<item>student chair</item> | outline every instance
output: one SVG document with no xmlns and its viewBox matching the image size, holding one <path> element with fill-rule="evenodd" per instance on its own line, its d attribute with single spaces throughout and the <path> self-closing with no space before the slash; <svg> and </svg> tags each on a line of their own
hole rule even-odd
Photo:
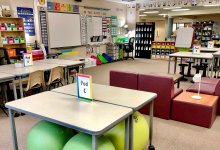
<svg viewBox="0 0 220 150">
<path fill-rule="evenodd" d="M 36 71 L 32 73 L 31 73 L 28 78 L 28 81 L 27 86 L 28 87 L 24 88 L 24 95 L 27 96 L 37 93 L 39 93 L 44 90 L 45 84 L 44 76 L 44 72 L 42 71 Z"/>
<path fill-rule="evenodd" d="M 56 67 L 52 69 L 51 68 L 50 77 L 49 75 L 49 80 L 46 84 L 48 90 L 50 90 L 53 85 L 54 88 L 59 87 L 60 83 L 63 87 L 64 79 L 64 74 L 63 67 Z"/>
<path fill-rule="evenodd" d="M 135 38 L 133 37 L 129 39 L 129 43 L 125 45 L 124 50 L 126 54 L 127 52 L 127 56 L 123 58 L 125 58 L 127 61 L 128 58 L 132 58 L 134 60 L 133 54 L 134 48 L 134 46 Z M 128 54 L 132 53 L 132 57 L 130 57 L 130 55 Z"/>
<path fill-rule="evenodd" d="M 8 57 L 7 49 L 3 47 L 0 47 L 0 65 L 11 64 L 9 56 Z"/>
</svg>

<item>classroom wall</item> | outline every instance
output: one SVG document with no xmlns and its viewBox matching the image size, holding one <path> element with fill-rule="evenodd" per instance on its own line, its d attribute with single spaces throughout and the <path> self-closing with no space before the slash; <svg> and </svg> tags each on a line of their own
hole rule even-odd
<svg viewBox="0 0 220 150">
<path fill-rule="evenodd" d="M 109 16 L 117 16 L 120 21 L 120 24 L 121 26 L 125 24 L 126 23 L 127 13 L 127 5 L 123 4 L 121 4 L 99 0 L 82 0 L 82 2 L 76 2 L 73 0 L 49 0 L 47 1 L 54 2 L 59 2 L 71 4 L 77 4 L 82 7 L 80 7 L 80 13 L 84 13 L 85 10 L 83 6 L 97 7 L 104 8 L 108 8 L 111 10 L 107 11 L 106 10 L 106 15 Z M 8 5 L 12 8 L 13 12 L 13 14 L 16 14 L 16 7 L 29 7 L 34 8 L 34 0 L 0 0 L 0 5 Z M 86 57 L 86 52 L 85 47 L 78 47 L 73 49 L 77 54 L 78 55 L 63 56 L 66 57 Z M 35 25 L 36 31 L 37 36 L 31 37 L 29 41 L 31 43 L 38 39 L 38 42 L 40 38 L 39 33 L 39 27 Z M 106 52 L 106 46 L 104 45 L 102 45 L 100 51 L 101 52 Z M 36 19 L 35 22 L 36 24 Z"/>
<path fill-rule="evenodd" d="M 141 18 L 141 20 L 139 21 L 144 22 L 155 22 L 155 41 L 165 41 L 166 31 L 166 23 L 165 18 L 157 17 L 159 18 L 153 17 L 149 17 L 145 18 Z"/>
</svg>

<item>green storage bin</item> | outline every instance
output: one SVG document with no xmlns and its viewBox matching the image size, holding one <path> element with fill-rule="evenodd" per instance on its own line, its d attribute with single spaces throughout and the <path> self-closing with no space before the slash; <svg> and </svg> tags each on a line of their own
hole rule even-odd
<svg viewBox="0 0 220 150">
<path fill-rule="evenodd" d="M 97 58 L 104 64 L 108 63 L 108 62 L 101 54 L 97 54 Z"/>
<path fill-rule="evenodd" d="M 20 38 L 20 43 L 25 43 L 25 38 Z"/>
</svg>

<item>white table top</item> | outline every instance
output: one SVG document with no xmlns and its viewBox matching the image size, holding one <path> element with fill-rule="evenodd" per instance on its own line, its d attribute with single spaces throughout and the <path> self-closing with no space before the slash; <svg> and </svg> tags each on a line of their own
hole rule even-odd
<svg viewBox="0 0 220 150">
<path fill-rule="evenodd" d="M 201 51 L 205 51 L 210 52 L 208 51 L 215 52 L 220 51 L 220 48 L 213 48 L 201 47 L 200 49 Z"/>
<path fill-rule="evenodd" d="M 65 59 L 45 59 L 43 60 L 38 60 L 37 62 L 45 63 L 50 64 L 57 64 L 61 66 L 67 66 L 80 65 L 85 63 L 81 61 L 63 60 Z"/>
<path fill-rule="evenodd" d="M 15 75 L 3 73 L 0 72 L 0 80 L 2 80 L 11 79 L 15 77 Z"/>
<path fill-rule="evenodd" d="M 48 64 L 38 63 L 34 63 L 34 65 L 32 66 L 24 67 L 20 68 L 16 68 L 14 64 L 6 65 L 4 65 L 0 66 L 0 72 L 5 73 L 11 74 L 17 76 L 19 76 L 29 74 L 35 71 L 40 70 L 44 71 L 49 70 L 58 66 L 60 65 L 52 64 Z"/>
<path fill-rule="evenodd" d="M 220 56 L 220 51 L 213 53 L 213 56 Z"/>
<path fill-rule="evenodd" d="M 90 103 L 89 102 L 81 101 L 77 100 L 76 97 L 68 95 L 53 92 L 47 91 L 49 92 L 45 92 L 31 96 L 18 100 L 6 103 L 6 107 L 16 111 L 25 113 L 32 116 L 36 117 L 61 125 L 78 130 L 85 133 L 95 135 L 99 135 L 108 130 L 132 114 L 132 109 L 95 101 Z"/>
<path fill-rule="evenodd" d="M 178 52 L 168 55 L 171 57 L 175 57 L 190 58 L 195 58 L 208 59 L 212 59 L 213 57 L 213 55 L 209 53 L 204 53 L 196 54 L 192 54 L 192 52 Z"/>
<path fill-rule="evenodd" d="M 153 93 L 135 90 L 128 89 L 111 86 L 97 84 L 93 83 L 93 99 L 99 101 L 117 105 L 131 108 L 135 110 L 138 110 L 151 101 L 155 98 L 156 98 L 157 94 Z M 77 96 L 77 92 L 76 85 L 75 83 L 73 84 L 71 84 L 54 89 L 51 91 L 56 92 L 66 94 L 74 96 Z"/>
</svg>

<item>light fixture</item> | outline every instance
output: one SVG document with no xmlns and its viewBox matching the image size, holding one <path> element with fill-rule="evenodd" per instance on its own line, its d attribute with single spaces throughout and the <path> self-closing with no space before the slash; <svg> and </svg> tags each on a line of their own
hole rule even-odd
<svg viewBox="0 0 220 150">
<path fill-rule="evenodd" d="M 142 8 L 140 9 L 139 10 L 139 11 L 143 11 L 147 10 Z"/>
<path fill-rule="evenodd" d="M 191 9 L 172 9 L 174 10 L 170 10 L 175 12 L 182 11 L 187 11 Z"/>
<path fill-rule="evenodd" d="M 124 28 L 128 28 L 128 25 L 126 24 L 125 23 Z"/>
<path fill-rule="evenodd" d="M 152 14 L 159 13 L 159 11 L 147 11 L 142 13 L 148 14 Z"/>
<path fill-rule="evenodd" d="M 200 96 L 200 92 L 201 80 L 201 74 L 195 74 L 193 78 L 193 81 L 199 84 L 198 94 L 191 97 L 194 99 L 195 99 L 199 100 L 203 98 Z"/>
<path fill-rule="evenodd" d="M 166 16 L 168 14 L 157 14 L 161 16 Z"/>
<path fill-rule="evenodd" d="M 205 7 L 216 7 L 220 6 L 220 4 L 210 4 L 206 5 L 202 5 Z"/>
<path fill-rule="evenodd" d="M 162 9 L 166 10 L 177 9 L 181 9 L 183 7 L 169 7 L 165 8 Z"/>
<path fill-rule="evenodd" d="M 138 16 L 143 17 L 148 16 L 144 14 L 141 14 Z"/>
</svg>

